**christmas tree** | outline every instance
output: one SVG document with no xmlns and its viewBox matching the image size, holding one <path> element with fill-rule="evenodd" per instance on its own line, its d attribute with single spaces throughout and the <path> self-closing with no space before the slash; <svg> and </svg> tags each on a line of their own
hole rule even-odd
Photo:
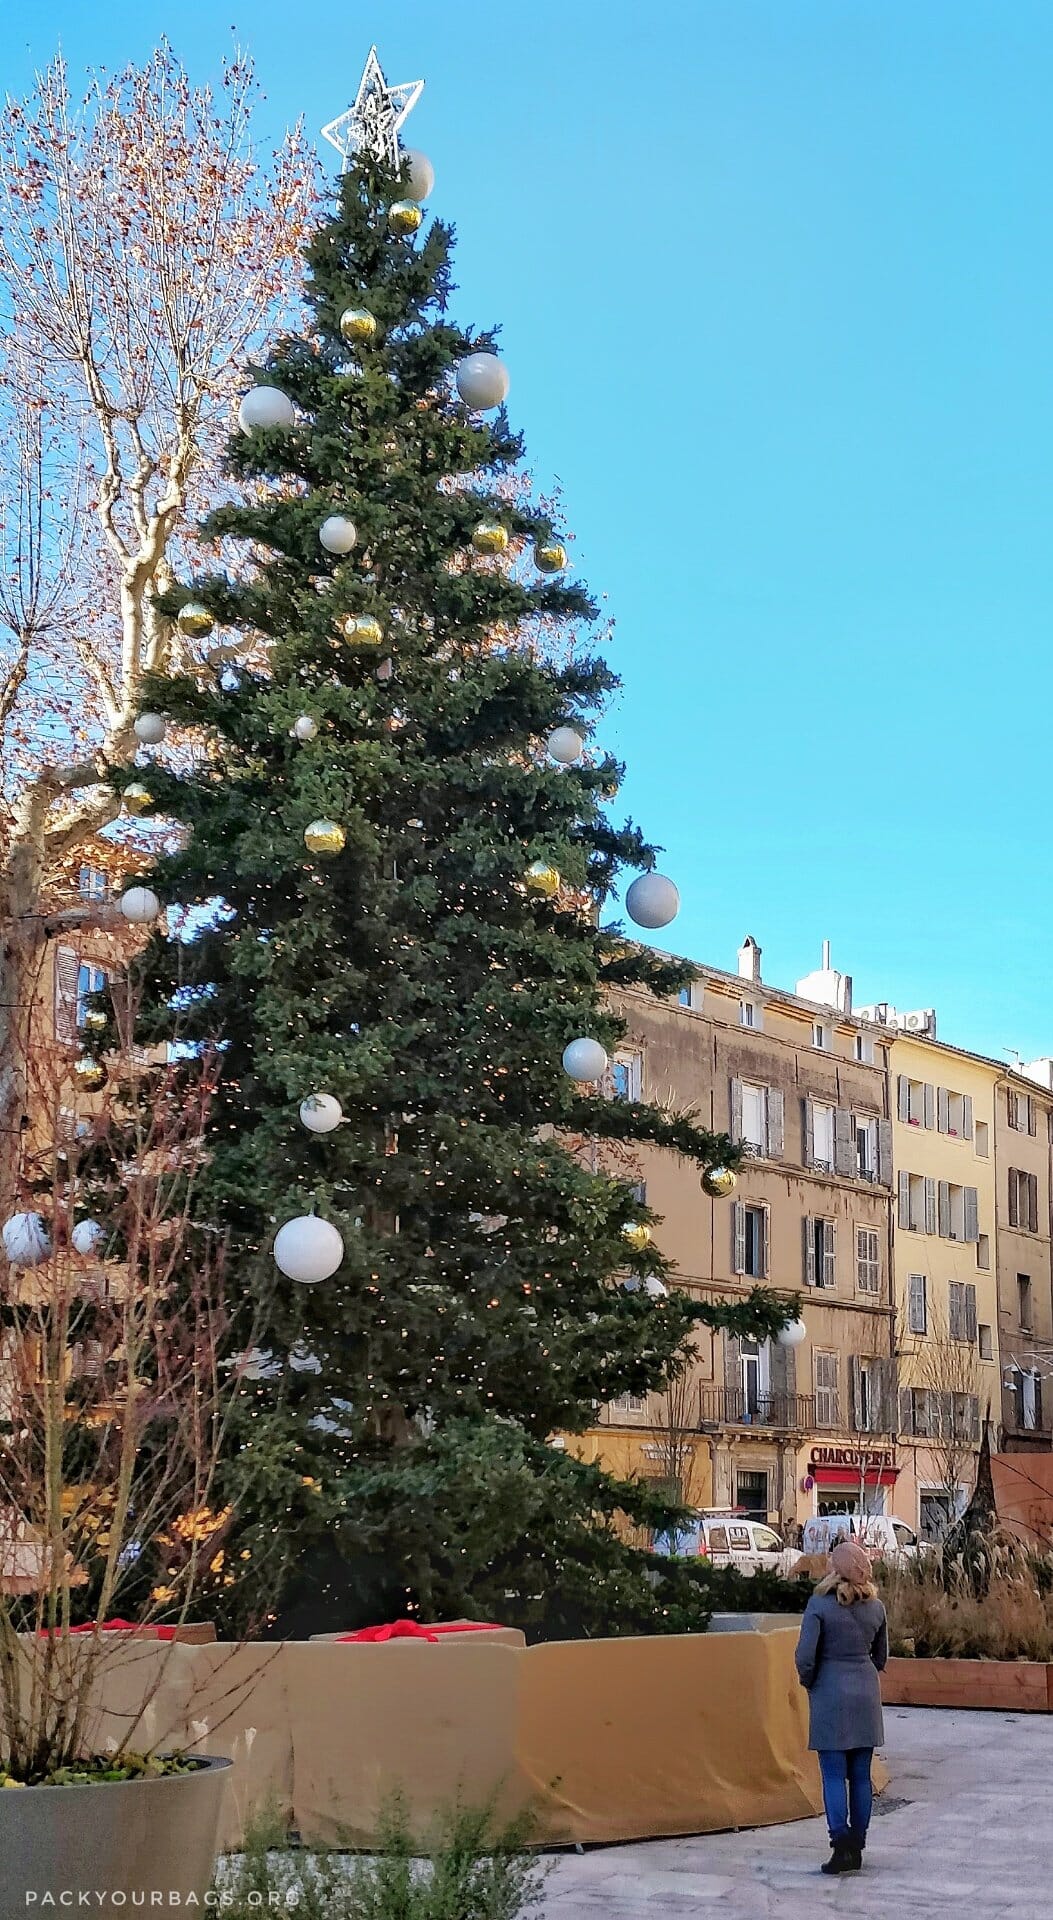
<svg viewBox="0 0 1053 1920">
<path fill-rule="evenodd" d="M 569 569 L 560 531 L 526 486 L 494 334 L 464 330 L 449 318 L 451 227 L 420 219 L 432 172 L 425 158 L 373 141 L 341 178 L 335 210 L 309 246 L 309 331 L 279 343 L 244 402 L 229 458 L 243 498 L 213 513 L 204 535 L 259 563 L 198 578 L 169 602 L 184 626 L 226 628 L 212 679 L 155 682 L 151 700 L 202 742 L 194 763 L 151 767 L 151 806 L 186 827 L 185 843 L 150 879 L 160 901 L 198 909 L 195 938 L 153 940 L 146 957 L 160 1036 L 168 1010 L 224 1054 L 204 1176 L 208 1223 L 230 1238 L 229 1268 L 257 1345 L 241 1362 L 237 1441 L 224 1477 L 262 1605 L 278 1577 L 285 1626 L 350 1626 L 416 1609 L 520 1621 L 536 1632 L 623 1631 L 686 1622 L 693 1603 L 683 1570 L 626 1545 L 624 1521 L 662 1527 L 672 1511 L 651 1489 L 616 1482 L 552 1440 L 587 1430 L 604 1402 L 660 1388 L 699 1321 L 765 1337 L 787 1319 L 787 1302 L 762 1293 L 721 1308 L 678 1294 L 631 1181 L 603 1156 L 612 1145 L 658 1142 L 728 1189 L 736 1150 L 686 1116 L 607 1096 L 608 1058 L 622 1031 L 610 994 L 633 985 L 672 995 L 691 973 L 599 922 L 620 870 L 637 871 L 636 914 L 645 925 L 668 921 L 676 901 L 639 832 L 606 817 L 620 767 L 590 743 L 614 678 L 601 658 L 545 639 L 553 627 L 581 633 L 597 610 Z M 263 637 L 266 668 L 238 666 L 238 651 Z"/>
</svg>

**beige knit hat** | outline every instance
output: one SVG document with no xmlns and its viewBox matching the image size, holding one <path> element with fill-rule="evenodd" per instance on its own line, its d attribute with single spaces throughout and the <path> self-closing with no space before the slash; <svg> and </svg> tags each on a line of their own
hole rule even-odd
<svg viewBox="0 0 1053 1920">
<path fill-rule="evenodd" d="M 844 1539 L 836 1545 L 830 1555 L 830 1567 L 841 1579 L 857 1586 L 867 1585 L 872 1579 L 872 1567 L 870 1558 L 864 1548 L 854 1540 Z"/>
</svg>

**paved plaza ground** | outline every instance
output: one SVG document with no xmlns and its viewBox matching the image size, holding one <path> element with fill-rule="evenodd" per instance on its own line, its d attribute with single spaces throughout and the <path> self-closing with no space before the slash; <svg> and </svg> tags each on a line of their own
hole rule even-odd
<svg viewBox="0 0 1053 1920">
<path fill-rule="evenodd" d="M 878 1801 L 865 1868 L 859 1875 L 827 1880 L 817 1870 L 827 1853 L 821 1820 L 760 1830 L 595 1850 L 580 1856 L 560 1856 L 547 1885 L 544 1920 L 676 1920 L 676 1916 L 718 1914 L 721 1920 L 809 1920 L 828 1911 L 860 1920 L 925 1920 L 925 1916 L 960 1916 L 960 1920 L 1050 1920 L 1053 1915 L 1053 1717 L 894 1708 L 885 1711 L 890 1786 Z"/>
</svg>

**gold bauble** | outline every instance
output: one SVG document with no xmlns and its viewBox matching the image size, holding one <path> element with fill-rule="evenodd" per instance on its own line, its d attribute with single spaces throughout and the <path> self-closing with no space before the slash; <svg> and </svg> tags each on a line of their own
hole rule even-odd
<svg viewBox="0 0 1053 1920">
<path fill-rule="evenodd" d="M 551 540 L 535 545 L 533 558 L 536 567 L 541 573 L 552 574 L 562 571 L 567 566 L 567 550 L 559 541 Z"/>
<path fill-rule="evenodd" d="M 87 1055 L 81 1055 L 74 1064 L 73 1071 L 76 1082 L 80 1090 L 87 1093 L 97 1092 L 105 1086 L 108 1077 L 105 1067 L 98 1061 Z"/>
<path fill-rule="evenodd" d="M 199 601 L 188 601 L 181 608 L 177 616 L 177 624 L 182 634 L 193 637 L 204 637 L 211 633 L 215 624 L 213 614 Z"/>
<path fill-rule="evenodd" d="M 153 803 L 153 796 L 145 786 L 137 782 L 133 782 L 126 787 L 123 794 L 123 804 L 126 811 L 134 815 L 143 814 Z"/>
<path fill-rule="evenodd" d="M 704 1192 L 712 1198 L 727 1198 L 737 1185 L 737 1174 L 731 1169 L 724 1167 L 708 1168 L 701 1176 L 701 1185 Z"/>
<path fill-rule="evenodd" d="M 345 340 L 355 343 L 371 342 L 376 336 L 378 329 L 376 318 L 368 309 L 349 307 L 342 312 L 340 319 L 340 330 Z"/>
<path fill-rule="evenodd" d="M 328 819 L 318 819 L 309 824 L 304 833 L 304 841 L 309 852 L 321 855 L 337 855 L 343 850 L 346 840 L 346 830 L 338 823 Z"/>
<path fill-rule="evenodd" d="M 509 544 L 509 535 L 507 530 L 501 523 L 494 521 L 483 521 L 477 525 L 472 534 L 472 546 L 478 553 L 488 555 L 501 555 L 507 551 Z"/>
<path fill-rule="evenodd" d="M 402 236 L 407 236 L 416 232 L 422 223 L 423 215 L 420 207 L 412 201 L 402 200 L 392 204 L 388 211 L 388 224 L 393 232 Z"/>
<path fill-rule="evenodd" d="M 378 620 L 372 615 L 346 615 L 338 623 L 342 637 L 352 645 L 364 647 L 372 647 L 381 645 L 385 636 Z"/>
<path fill-rule="evenodd" d="M 103 1009 L 90 1008 L 85 1011 L 83 1018 L 83 1025 L 88 1031 L 99 1032 L 105 1030 L 108 1024 L 108 1017 Z"/>
<path fill-rule="evenodd" d="M 528 891 L 541 895 L 547 898 L 552 898 L 558 893 L 561 882 L 558 870 L 547 862 L 538 859 L 529 866 L 524 876 L 524 883 Z"/>
<path fill-rule="evenodd" d="M 649 1226 L 641 1222 L 631 1222 L 622 1227 L 622 1237 L 630 1248 L 636 1252 L 641 1252 L 650 1245 L 652 1237 Z"/>
</svg>

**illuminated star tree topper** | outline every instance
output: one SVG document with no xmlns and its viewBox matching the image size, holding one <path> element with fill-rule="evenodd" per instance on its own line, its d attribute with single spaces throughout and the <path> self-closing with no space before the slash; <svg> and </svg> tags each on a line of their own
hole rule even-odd
<svg viewBox="0 0 1053 1920">
<path fill-rule="evenodd" d="M 374 45 L 369 52 L 354 104 L 341 115 L 322 129 L 323 136 L 342 154 L 345 171 L 358 153 L 367 153 L 395 168 L 399 161 L 399 132 L 423 91 L 424 80 L 388 86 Z"/>
</svg>

